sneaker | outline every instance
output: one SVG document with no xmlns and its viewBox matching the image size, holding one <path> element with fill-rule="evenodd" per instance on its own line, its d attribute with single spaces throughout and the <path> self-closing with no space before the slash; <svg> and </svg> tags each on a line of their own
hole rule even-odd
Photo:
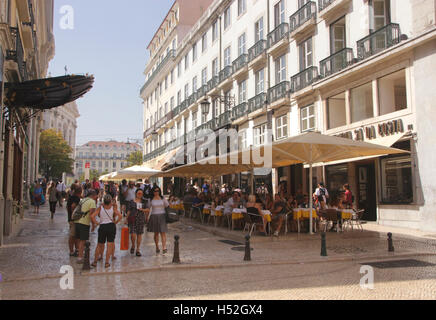
<svg viewBox="0 0 436 320">
<path fill-rule="evenodd" d="M 275 231 L 274 234 L 275 237 L 278 237 L 279 236 L 279 232 L 277 231 Z"/>
</svg>

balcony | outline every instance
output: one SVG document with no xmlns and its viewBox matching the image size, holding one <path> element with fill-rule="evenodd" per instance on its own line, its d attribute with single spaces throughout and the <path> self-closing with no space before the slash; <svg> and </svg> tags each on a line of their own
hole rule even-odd
<svg viewBox="0 0 436 320">
<path fill-rule="evenodd" d="M 348 9 L 344 6 L 351 4 L 352 0 L 318 0 L 318 17 L 321 19 L 329 19 L 329 18 L 334 16 L 341 11 L 346 12 L 347 10 Z"/>
<path fill-rule="evenodd" d="M 374 55 L 379 53 L 397 44 L 401 41 L 400 36 L 400 28 L 399 24 L 392 23 L 372 33 L 366 37 L 362 39 L 357 42 L 357 51 L 358 59 L 363 60 Z"/>
<path fill-rule="evenodd" d="M 197 94 L 195 91 L 193 94 L 188 97 L 187 102 L 188 107 L 194 105 L 197 101 Z"/>
<path fill-rule="evenodd" d="M 248 111 L 251 113 L 261 109 L 265 106 L 266 96 L 266 94 L 265 93 L 261 93 L 256 96 L 248 101 Z"/>
<path fill-rule="evenodd" d="M 182 102 L 179 107 L 180 107 L 180 112 L 182 112 L 186 110 L 189 106 L 189 98 L 188 98 Z"/>
<path fill-rule="evenodd" d="M 316 15 L 317 13 L 316 8 L 316 4 L 313 0 L 305 4 L 290 17 L 290 36 L 294 38 L 304 35 L 310 30 L 315 27 L 316 23 Z"/>
<path fill-rule="evenodd" d="M 168 62 L 176 57 L 176 51 L 174 50 L 170 50 L 168 54 L 166 56 L 157 67 L 153 72 L 144 85 L 141 90 L 141 95 L 145 89 L 150 85 L 153 80 L 160 72 Z"/>
<path fill-rule="evenodd" d="M 313 66 L 308 68 L 297 74 L 291 78 L 291 93 L 294 93 L 307 87 L 316 81 L 317 81 L 318 77 L 318 68 Z"/>
<path fill-rule="evenodd" d="M 320 78 L 324 78 L 336 73 L 346 68 L 351 65 L 354 61 L 354 56 L 352 48 L 344 48 L 325 59 L 320 62 Z"/>
<path fill-rule="evenodd" d="M 179 114 L 180 114 L 181 111 L 180 106 L 178 106 L 174 108 L 172 112 L 173 112 L 173 117 L 175 117 Z"/>
<path fill-rule="evenodd" d="M 267 42 L 268 40 L 268 50 L 272 51 L 273 52 L 280 48 L 284 45 L 288 43 L 289 25 L 288 23 L 282 23 L 271 32 L 268 35 Z M 285 38 L 285 41 L 281 41 L 284 40 Z"/>
<path fill-rule="evenodd" d="M 267 47 L 267 41 L 265 40 L 260 40 L 253 46 L 248 50 L 248 61 L 250 64 L 254 64 L 262 60 L 262 58 L 266 60 L 266 55 L 265 55 Z"/>
<path fill-rule="evenodd" d="M 225 68 L 220 71 L 219 76 L 219 84 L 221 84 L 227 80 L 229 79 L 232 74 L 232 66 L 226 66 Z"/>
<path fill-rule="evenodd" d="M 217 76 L 213 76 L 211 80 L 209 80 L 207 84 L 207 88 L 208 92 L 214 91 L 216 90 L 219 83 L 219 77 Z"/>
<path fill-rule="evenodd" d="M 233 62 L 232 67 L 232 72 L 234 76 L 236 78 L 242 74 L 243 74 L 248 71 L 247 64 L 248 66 L 248 54 L 243 54 L 240 56 Z"/>
<path fill-rule="evenodd" d="M 228 110 L 215 119 L 215 130 L 218 130 L 232 123 L 232 110 Z"/>
<path fill-rule="evenodd" d="M 14 46 L 15 50 L 6 50 L 6 60 L 11 60 L 17 63 L 18 69 L 19 74 L 21 78 L 21 81 L 25 81 L 28 80 L 28 76 L 27 72 L 26 63 L 24 60 L 24 51 L 22 42 L 18 28 L 10 28 L 10 31 L 12 36 L 14 40 Z"/>
<path fill-rule="evenodd" d="M 205 97 L 208 91 L 208 87 L 206 83 L 205 85 L 204 85 L 198 89 L 197 94 L 197 99 L 200 99 L 204 97 L 204 95 Z"/>
<path fill-rule="evenodd" d="M 188 133 L 186 135 L 186 141 L 187 143 L 195 140 L 196 138 L 196 130 L 194 129 L 192 130 Z"/>
<path fill-rule="evenodd" d="M 273 87 L 268 90 L 268 99 L 269 103 L 273 105 L 277 102 L 279 101 L 279 102 L 283 99 L 289 99 L 290 82 L 288 81 L 284 81 Z M 275 104 L 278 105 L 280 104 Z"/>
<path fill-rule="evenodd" d="M 248 104 L 245 102 L 244 102 L 233 108 L 232 113 L 232 117 L 233 121 L 234 121 L 243 117 L 249 113 Z"/>
<path fill-rule="evenodd" d="M 215 127 L 215 120 L 211 120 L 203 124 L 195 129 L 196 133 L 197 137 L 204 136 L 204 133 L 212 131 L 214 131 Z"/>
</svg>

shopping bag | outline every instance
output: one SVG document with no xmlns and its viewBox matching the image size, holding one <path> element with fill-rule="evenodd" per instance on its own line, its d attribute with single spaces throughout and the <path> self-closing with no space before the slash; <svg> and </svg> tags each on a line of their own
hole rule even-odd
<svg viewBox="0 0 436 320">
<path fill-rule="evenodd" d="M 121 241 L 120 250 L 125 251 L 129 249 L 129 228 L 127 227 L 123 227 L 121 231 Z"/>
</svg>

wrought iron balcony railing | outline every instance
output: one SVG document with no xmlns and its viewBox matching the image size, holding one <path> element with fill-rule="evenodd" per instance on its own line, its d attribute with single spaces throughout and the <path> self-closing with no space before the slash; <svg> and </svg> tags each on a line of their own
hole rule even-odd
<svg viewBox="0 0 436 320">
<path fill-rule="evenodd" d="M 306 22 L 313 18 L 316 18 L 316 3 L 313 1 L 309 1 L 294 13 L 290 18 L 290 32 L 294 31 Z"/>
<path fill-rule="evenodd" d="M 319 12 L 331 5 L 335 0 L 318 0 L 318 10 Z"/>
<path fill-rule="evenodd" d="M 248 62 L 248 56 L 247 54 L 243 54 L 237 58 L 233 63 L 232 65 L 233 71 L 233 73 L 235 73 L 244 67 L 247 66 Z"/>
<path fill-rule="evenodd" d="M 232 113 L 232 119 L 235 120 L 240 118 L 248 114 L 249 112 L 248 106 L 247 102 L 244 102 L 233 108 Z"/>
<path fill-rule="evenodd" d="M 180 112 L 182 112 L 188 108 L 190 104 L 189 103 L 189 96 L 187 99 L 183 101 L 180 105 Z"/>
<path fill-rule="evenodd" d="M 166 56 L 159 64 L 147 80 L 143 87 L 142 86 L 141 92 L 151 83 L 156 76 L 158 74 L 159 74 L 162 69 L 167 63 L 167 62 L 176 57 L 176 51 L 174 50 L 170 50 Z"/>
<path fill-rule="evenodd" d="M 6 53 L 6 60 L 12 60 L 16 62 L 18 66 L 19 73 L 22 81 L 24 81 L 28 80 L 28 76 L 27 72 L 26 63 L 24 60 L 24 51 L 19 30 L 16 28 L 11 27 L 10 30 L 15 42 L 14 44 L 15 50 L 7 50 Z"/>
<path fill-rule="evenodd" d="M 220 71 L 219 76 L 219 83 L 221 83 L 228 79 L 232 74 L 232 66 L 226 66 L 225 68 Z"/>
<path fill-rule="evenodd" d="M 269 103 L 272 103 L 280 99 L 285 98 L 289 96 L 290 85 L 290 81 L 284 81 L 273 87 L 268 90 L 268 99 Z"/>
<path fill-rule="evenodd" d="M 400 28 L 399 24 L 391 23 L 376 31 L 361 40 L 357 41 L 357 54 L 359 60 L 363 60 L 384 50 L 397 44 L 401 41 Z"/>
<path fill-rule="evenodd" d="M 213 119 L 203 124 L 196 128 L 196 134 L 197 136 L 202 135 L 202 132 L 206 132 L 210 130 L 214 131 L 215 129 L 215 120 Z"/>
<path fill-rule="evenodd" d="M 271 32 L 268 35 L 268 47 L 270 48 L 273 46 L 288 35 L 289 31 L 289 24 L 287 23 L 282 23 Z"/>
<path fill-rule="evenodd" d="M 264 93 L 262 93 L 257 95 L 248 101 L 248 110 L 249 112 L 253 112 L 257 110 L 262 109 L 265 105 L 266 98 L 266 94 Z"/>
<path fill-rule="evenodd" d="M 196 103 L 197 101 L 197 94 L 195 91 L 193 94 L 188 97 L 187 101 L 188 107 Z"/>
<path fill-rule="evenodd" d="M 207 94 L 208 90 L 208 87 L 206 83 L 205 85 L 201 86 L 199 90 L 198 88 L 197 94 L 197 98 L 199 99 L 203 97 Z"/>
<path fill-rule="evenodd" d="M 232 123 L 232 110 L 228 110 L 215 119 L 215 130 L 218 130 Z"/>
<path fill-rule="evenodd" d="M 315 82 L 318 78 L 318 68 L 313 66 L 312 66 L 295 75 L 291 78 L 291 92 L 293 93 L 305 88 Z"/>
<path fill-rule="evenodd" d="M 208 92 L 214 89 L 219 83 L 219 77 L 217 76 L 213 76 L 211 80 L 208 81 L 207 88 Z"/>
<path fill-rule="evenodd" d="M 267 41 L 265 40 L 260 40 L 253 46 L 248 50 L 248 61 L 250 62 L 265 52 L 267 48 Z"/>
<path fill-rule="evenodd" d="M 352 48 L 344 48 L 325 59 L 320 62 L 320 77 L 323 78 L 329 76 L 342 70 L 353 64 L 354 60 L 354 56 Z"/>
</svg>

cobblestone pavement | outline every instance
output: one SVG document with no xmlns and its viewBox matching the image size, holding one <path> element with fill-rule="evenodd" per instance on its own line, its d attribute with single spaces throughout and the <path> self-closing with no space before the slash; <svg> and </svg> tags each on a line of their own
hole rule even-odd
<svg viewBox="0 0 436 320">
<path fill-rule="evenodd" d="M 67 248 L 68 230 L 65 210 L 58 207 L 54 222 L 50 222 L 47 207 L 42 207 L 38 217 L 27 213 L 16 237 L 7 239 L 6 244 L 0 248 L 0 268 L 1 280 L 0 287 L 4 299 L 29 298 L 47 299 L 56 298 L 85 298 L 78 292 L 86 292 L 86 298 L 146 298 L 202 298 L 232 299 L 238 296 L 243 299 L 254 298 L 268 299 L 269 292 L 285 299 L 292 297 L 324 297 L 317 294 L 324 291 L 343 292 L 338 296 L 353 297 L 347 292 L 359 290 L 359 262 L 414 257 L 419 260 L 434 259 L 436 240 L 429 238 L 402 238 L 394 233 L 395 253 L 388 253 L 386 234 L 372 231 L 360 232 L 328 233 L 327 238 L 328 257 L 320 257 L 320 235 L 294 234 L 273 238 L 259 236 L 252 239 L 252 262 L 243 262 L 244 252 L 244 240 L 242 231 L 229 231 L 223 228 L 203 227 L 188 222 L 171 225 L 169 235 L 169 254 L 156 256 L 152 233 L 144 236 L 142 251 L 144 257 L 138 258 L 119 250 L 119 236 L 117 240 L 116 260 L 110 268 L 106 269 L 100 264 L 96 269 L 83 273 L 74 258 L 69 257 Z M 382 288 L 393 288 L 410 279 L 419 288 L 412 295 L 417 298 L 434 298 L 434 267 L 426 267 L 422 269 L 408 268 L 404 278 L 400 269 L 384 269 L 377 272 L 383 280 Z M 69 292 L 59 291 L 60 267 L 71 264 L 76 274 L 76 290 Z M 175 234 L 181 235 L 180 248 L 181 265 L 172 265 L 173 238 Z M 91 234 L 91 257 L 95 248 L 96 234 Z M 389 294 L 396 294 L 400 297 L 407 297 L 406 292 L 394 290 Z M 387 289 L 378 295 L 362 296 L 379 298 L 391 289 Z M 223 243 L 222 240 L 232 240 L 238 243 Z M 105 292 L 104 297 L 100 297 L 101 289 Z M 174 278 L 179 280 L 174 286 Z M 325 271 L 331 269 L 331 275 Z M 42 291 L 37 288 L 47 289 Z"/>
</svg>

